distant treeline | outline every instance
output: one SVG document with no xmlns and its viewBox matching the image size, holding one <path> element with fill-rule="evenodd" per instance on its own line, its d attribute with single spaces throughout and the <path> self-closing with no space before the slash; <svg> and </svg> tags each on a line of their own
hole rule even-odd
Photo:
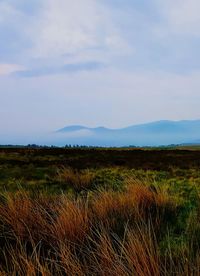
<svg viewBox="0 0 200 276">
<path fill-rule="evenodd" d="M 133 145 L 117 147 L 115 146 L 107 147 L 101 146 L 97 146 L 79 145 L 78 144 L 74 145 L 68 144 L 64 146 L 60 146 L 50 145 L 51 146 L 43 145 L 32 144 L 24 145 L 18 145 L 9 144 L 5 145 L 0 145 L 0 148 L 15 148 L 40 149 L 50 149 L 55 148 L 76 149 L 74 148 L 81 149 L 109 149 L 107 148 L 116 149 L 132 149 L 130 148 L 137 149 L 172 149 L 183 146 L 191 146 L 193 145 L 177 144 L 166 145 L 152 146 L 137 146 Z"/>
</svg>

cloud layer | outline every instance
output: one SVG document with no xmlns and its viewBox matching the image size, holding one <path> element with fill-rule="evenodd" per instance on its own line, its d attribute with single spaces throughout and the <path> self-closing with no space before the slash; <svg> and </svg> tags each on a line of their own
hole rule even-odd
<svg viewBox="0 0 200 276">
<path fill-rule="evenodd" d="M 22 132 L 39 133 L 43 131 L 49 131 L 63 127 L 68 124 L 82 124 L 90 126 L 103 125 L 110 127 L 121 127 L 131 124 L 160 119 L 192 119 L 199 118 L 200 60 L 199 48 L 200 44 L 200 18 L 198 13 L 200 4 L 198 0 L 149 0 L 83 0 L 0 0 L 0 115 L 2 119 L 0 127 L 0 134 L 21 135 Z"/>
<path fill-rule="evenodd" d="M 43 75 L 45 70 L 47 74 L 53 71 L 57 71 L 51 67 L 58 68 L 58 72 L 65 71 L 65 67 L 73 63 L 80 64 L 81 70 L 84 63 L 87 71 L 88 63 L 108 63 L 117 56 L 126 56 L 128 52 L 131 52 L 131 48 L 127 41 L 125 40 L 115 24 L 111 21 L 110 11 L 97 0 L 76 0 L 72 2 L 68 0 L 41 0 L 38 4 L 37 9 L 33 9 L 33 13 L 28 12 L 24 1 L 19 1 L 18 5 L 12 1 L 3 1 L 0 5 L 0 28 L 5 39 L 0 47 L 3 56 L 15 63 L 23 60 L 24 65 L 28 68 L 28 72 L 33 71 L 32 75 L 37 71 Z M 33 0 L 30 0 L 30 6 L 33 5 Z M 7 48 L 7 40 L 11 40 Z"/>
</svg>

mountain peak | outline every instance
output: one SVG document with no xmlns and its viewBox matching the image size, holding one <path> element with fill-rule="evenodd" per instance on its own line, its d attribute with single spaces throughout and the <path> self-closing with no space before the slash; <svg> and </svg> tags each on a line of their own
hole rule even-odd
<svg viewBox="0 0 200 276">
<path fill-rule="evenodd" d="M 68 132 L 79 131 L 85 129 L 89 129 L 87 127 L 80 125 L 69 125 L 71 126 L 67 126 L 63 128 L 58 130 L 57 132 Z"/>
</svg>

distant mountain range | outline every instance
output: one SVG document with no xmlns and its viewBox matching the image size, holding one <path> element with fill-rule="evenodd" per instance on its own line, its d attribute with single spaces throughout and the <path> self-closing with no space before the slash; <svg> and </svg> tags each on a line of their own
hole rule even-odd
<svg viewBox="0 0 200 276">
<path fill-rule="evenodd" d="M 67 126 L 55 132 L 52 136 L 52 143 L 62 145 L 68 144 L 72 144 L 98 146 L 131 146 L 129 145 L 138 146 L 154 146 L 176 144 L 200 144 L 200 120 L 193 120 L 173 121 L 163 120 L 144 124 L 140 124 L 118 129 L 111 129 L 103 127 L 99 127 L 93 128 L 77 125 Z"/>
</svg>

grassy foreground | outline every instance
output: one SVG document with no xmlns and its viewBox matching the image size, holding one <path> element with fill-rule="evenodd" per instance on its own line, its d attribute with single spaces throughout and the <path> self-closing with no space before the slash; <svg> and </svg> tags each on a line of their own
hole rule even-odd
<svg viewBox="0 0 200 276">
<path fill-rule="evenodd" d="M 0 271 L 1 275 L 117 275 L 200 275 L 200 188 L 199 151 L 171 151 L 81 150 L 72 150 L 56 149 L 52 150 L 8 149 L 0 149 Z"/>
</svg>

